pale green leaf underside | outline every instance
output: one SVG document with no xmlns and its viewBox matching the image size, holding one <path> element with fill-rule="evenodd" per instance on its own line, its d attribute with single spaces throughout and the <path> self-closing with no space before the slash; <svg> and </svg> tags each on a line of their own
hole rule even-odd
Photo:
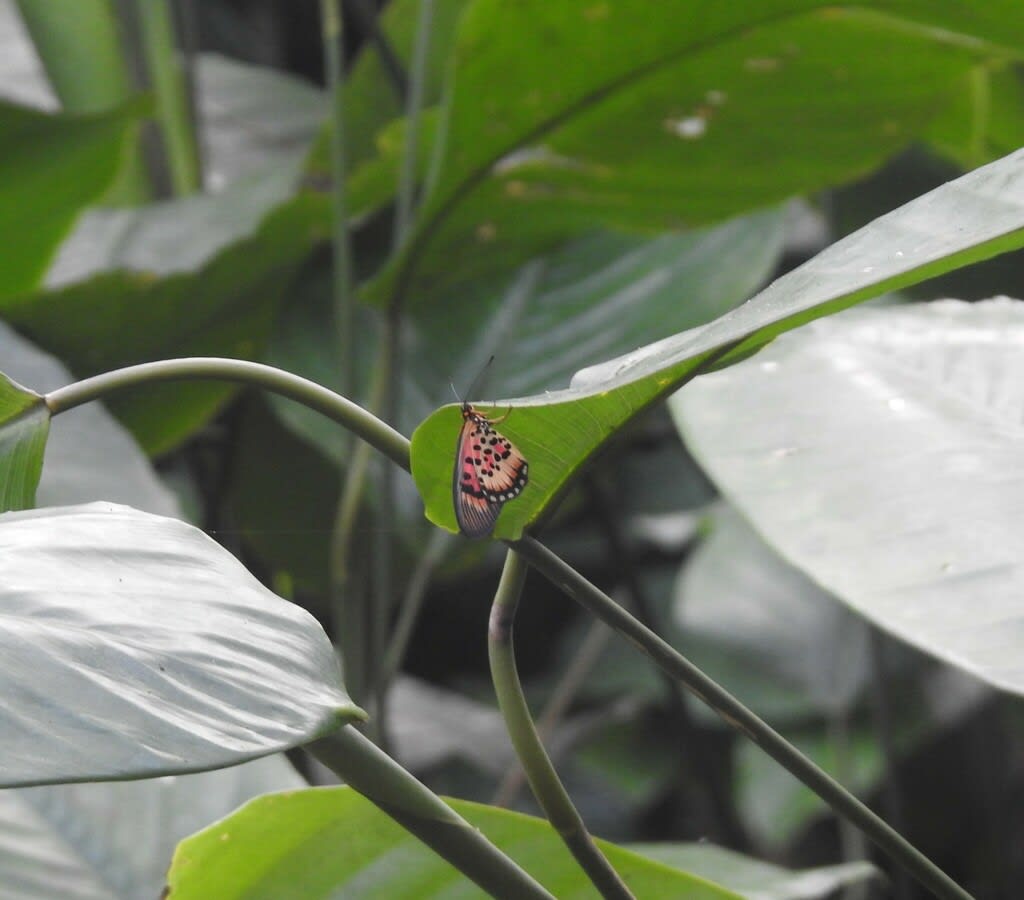
<svg viewBox="0 0 1024 900">
<path fill-rule="evenodd" d="M 719 487 L 782 555 L 864 616 L 908 642 L 1003 689 L 1024 695 L 1024 606 L 1024 540 L 1018 523 L 1024 500 L 1022 407 L 1024 304 L 1006 299 L 970 305 L 949 301 L 927 305 L 852 312 L 781 340 L 753 360 L 695 382 L 671 401 L 689 445 Z"/>
<path fill-rule="evenodd" d="M 311 615 L 265 590 L 234 557 L 201 532 L 181 522 L 106 503 L 8 513 L 0 517 L 0 696 L 0 786 L 138 778 L 223 767 L 305 743 L 363 715 L 345 694 L 333 647 Z"/>
</svg>

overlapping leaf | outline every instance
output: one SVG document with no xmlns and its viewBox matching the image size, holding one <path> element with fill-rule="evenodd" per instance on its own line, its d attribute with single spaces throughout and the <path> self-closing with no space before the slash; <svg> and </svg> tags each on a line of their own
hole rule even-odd
<svg viewBox="0 0 1024 900">
<path fill-rule="evenodd" d="M 578 373 L 571 389 L 483 406 L 499 413 L 511 408 L 513 413 L 501 426 L 530 462 L 530 484 L 517 499 L 505 505 L 494 534 L 513 539 L 548 511 L 574 473 L 626 420 L 700 371 L 739 360 L 785 331 L 879 294 L 1024 245 L 1024 151 L 1020 151 L 953 181 L 883 217 L 832 246 L 806 264 L 788 273 L 741 307 L 705 327 L 675 335 L 607 363 Z M 456 530 L 451 500 L 452 449 L 461 421 L 457 405 L 440 409 L 421 424 L 413 436 L 412 459 L 414 478 L 424 499 L 428 518 L 445 529 Z"/>
<path fill-rule="evenodd" d="M 982 59 L 1012 55 L 1007 35 L 1024 32 L 1024 18 L 1006 1 L 970 17 L 956 3 L 874 2 L 854 11 L 807 0 L 733 4 L 711 12 L 688 1 L 660 4 L 655 17 L 643 3 L 503 3 L 481 0 L 468 6 L 457 33 L 453 74 L 444 106 L 442 152 L 412 239 L 366 294 L 379 301 L 442 302 L 458 284 L 499 271 L 567 236 L 598 223 L 630 228 L 662 228 L 710 221 L 864 173 L 921 131 Z"/>
</svg>

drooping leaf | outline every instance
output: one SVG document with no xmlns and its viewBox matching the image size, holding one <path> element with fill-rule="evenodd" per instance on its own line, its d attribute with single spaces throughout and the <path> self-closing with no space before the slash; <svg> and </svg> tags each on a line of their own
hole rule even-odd
<svg viewBox="0 0 1024 900">
<path fill-rule="evenodd" d="M 0 372 L 0 512 L 30 508 L 34 505 L 36 491 L 40 477 L 49 425 L 50 415 L 41 395 L 23 388 Z"/>
<path fill-rule="evenodd" d="M 349 788 L 328 788 L 271 795 L 249 803 L 236 814 L 180 843 L 167 879 L 173 897 L 177 900 L 211 897 L 211 891 L 224 900 L 256 896 L 273 897 L 277 900 L 314 900 L 350 894 L 362 898 L 479 898 L 480 889 Z M 543 820 L 463 801 L 451 800 L 452 807 L 525 868 L 559 899 L 593 897 L 593 887 L 550 825 Z M 738 900 L 738 895 L 720 886 L 604 842 L 599 842 L 611 862 L 639 897 L 671 896 L 699 900 Z"/>
<path fill-rule="evenodd" d="M 1006 299 L 969 305 L 951 301 L 851 313 L 780 341 L 759 358 L 693 383 L 671 401 L 692 450 L 719 487 L 782 555 L 861 614 L 906 641 L 1011 692 L 1024 693 L 1024 674 L 1019 643 L 1024 621 L 1019 599 L 1024 586 L 1024 540 L 1015 524 L 1024 493 L 1020 474 L 1022 383 L 1018 345 L 1024 333 L 1024 304 Z"/>
<path fill-rule="evenodd" d="M 101 503 L 0 515 L 0 609 L 6 626 L 0 632 L 0 690 L 6 699 L 0 714 L 0 786 L 12 786 L 91 780 L 117 780 L 205 770 L 230 765 L 310 741 L 363 714 L 344 693 L 334 649 L 316 621 L 303 610 L 271 594 L 226 551 L 201 532 L 181 522 L 110 504 Z"/>
<path fill-rule="evenodd" d="M 479 406 L 498 415 L 513 410 L 500 429 L 526 456 L 530 465 L 530 483 L 519 497 L 505 505 L 494 535 L 512 539 L 545 515 L 573 475 L 624 422 L 698 372 L 740 360 L 785 331 L 877 295 L 1024 245 L 1024 150 L 968 174 L 917 199 L 834 244 L 806 264 L 786 274 L 742 306 L 705 327 L 678 334 L 577 374 L 568 390 Z M 417 428 L 412 441 L 412 470 L 430 521 L 454 532 L 456 526 L 451 502 L 452 450 L 461 422 L 458 406 L 450 405 L 435 412 Z"/>
<path fill-rule="evenodd" d="M 143 897 L 158 898 L 165 882 L 166 871 L 178 841 L 228 814 L 243 803 L 263 793 L 299 788 L 305 783 L 282 755 L 275 755 L 220 771 L 131 782 L 44 786 L 0 791 L 0 880 L 7 897 L 23 900 L 50 900 L 73 897 L 77 900 L 130 900 Z"/>
</svg>

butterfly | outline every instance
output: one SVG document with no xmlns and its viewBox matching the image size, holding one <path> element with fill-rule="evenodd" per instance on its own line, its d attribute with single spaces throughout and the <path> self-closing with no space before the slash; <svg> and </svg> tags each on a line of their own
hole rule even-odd
<svg viewBox="0 0 1024 900">
<path fill-rule="evenodd" d="M 458 527 L 463 534 L 472 538 L 484 537 L 490 533 L 504 504 L 518 496 L 528 483 L 528 463 L 518 449 L 492 426 L 505 420 L 508 414 L 493 421 L 466 402 L 462 402 L 463 423 L 458 437 L 453 479 L 453 499 Z"/>
</svg>

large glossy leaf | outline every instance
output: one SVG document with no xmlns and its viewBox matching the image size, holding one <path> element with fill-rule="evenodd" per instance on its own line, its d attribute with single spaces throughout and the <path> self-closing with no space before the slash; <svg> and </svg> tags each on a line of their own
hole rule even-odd
<svg viewBox="0 0 1024 900">
<path fill-rule="evenodd" d="M 785 557 L 862 614 L 899 637 L 1006 690 L 1024 694 L 1024 668 L 1019 651 L 1024 619 L 1019 600 L 1024 584 L 1024 540 L 1016 523 L 1024 492 L 1020 474 L 1021 340 L 1024 335 L 1024 305 L 1006 299 L 971 305 L 950 302 L 860 311 L 785 338 L 757 359 L 694 383 L 672 400 L 689 445 L 723 491 Z"/>
<path fill-rule="evenodd" d="M 177 501 L 155 473 L 147 458 L 124 428 L 97 402 L 61 414 L 51 426 L 45 449 L 45 460 L 36 499 L 39 506 L 69 505 L 94 500 L 106 500 L 127 504 L 147 512 L 172 516 L 180 515 Z M 74 379 L 61 364 L 0 323 L 0 355 L 6 374 L 42 393 L 70 383 Z"/>
<path fill-rule="evenodd" d="M 29 508 L 34 505 L 36 491 L 40 477 L 49 425 L 50 415 L 41 395 L 20 386 L 0 372 L 0 512 Z"/>
<path fill-rule="evenodd" d="M 250 799 L 264 793 L 299 788 L 305 784 L 283 756 L 277 755 L 214 772 L 119 783 L 58 785 L 0 791 L 0 895 L 6 900 L 54 900 L 61 897 L 77 900 L 134 900 L 159 897 L 176 844 L 193 832 L 226 815 Z"/>
<path fill-rule="evenodd" d="M 632 416 L 701 370 L 742 359 L 785 331 L 891 289 L 907 285 L 1024 244 L 1024 150 L 938 188 L 866 226 L 779 279 L 747 303 L 705 327 L 678 334 L 576 375 L 570 389 L 480 407 L 498 414 L 513 410 L 500 429 L 517 444 L 530 462 L 530 483 L 520 496 L 505 506 L 494 533 L 499 537 L 514 538 L 546 512 L 581 465 Z M 456 526 L 451 501 L 452 450 L 462 421 L 457 405 L 436 411 L 417 428 L 412 441 L 412 471 L 431 521 L 454 532 Z"/>
<path fill-rule="evenodd" d="M 924 128 L 954 87 L 986 52 L 1005 57 L 1006 35 L 1024 30 L 1019 10 L 1006 3 L 974 20 L 954 3 L 862 3 L 894 14 L 882 16 L 866 10 L 822 10 L 823 3 L 793 0 L 730 5 L 710 14 L 704 4 L 683 1 L 660 4 L 655 14 L 644 3 L 505 3 L 481 0 L 468 6 L 457 34 L 451 92 L 446 101 L 441 157 L 412 240 L 367 294 L 376 300 L 443 301 L 457 283 L 499 270 L 567 235 L 600 222 L 634 229 L 710 221 L 863 173 Z"/>
<path fill-rule="evenodd" d="M 137 106 L 91 115 L 46 114 L 0 103 L 0 245 L 5 263 L 0 271 L 0 299 L 32 288 L 38 283 L 57 247 L 80 212 L 104 192 L 116 174 L 125 144 L 139 118 Z"/>
<path fill-rule="evenodd" d="M 253 801 L 232 817 L 184 841 L 178 848 L 168 879 L 174 900 L 204 900 L 214 894 L 223 900 L 259 896 L 285 900 L 313 900 L 348 895 L 364 898 L 479 898 L 481 890 L 348 787 L 281 793 Z M 449 801 L 455 810 L 511 856 L 558 898 L 593 897 L 593 888 L 547 821 L 462 801 Z M 734 892 L 604 842 L 602 849 L 638 897 L 672 896 L 700 900 L 724 900 L 738 897 Z"/>
<path fill-rule="evenodd" d="M 223 767 L 309 741 L 363 715 L 345 694 L 331 643 L 311 615 L 268 592 L 226 551 L 201 532 L 181 522 L 110 504 L 101 503 L 6 514 L 0 519 L 0 690 L 6 699 L 0 714 L 0 786 L 72 781 L 137 778 Z"/>
</svg>

